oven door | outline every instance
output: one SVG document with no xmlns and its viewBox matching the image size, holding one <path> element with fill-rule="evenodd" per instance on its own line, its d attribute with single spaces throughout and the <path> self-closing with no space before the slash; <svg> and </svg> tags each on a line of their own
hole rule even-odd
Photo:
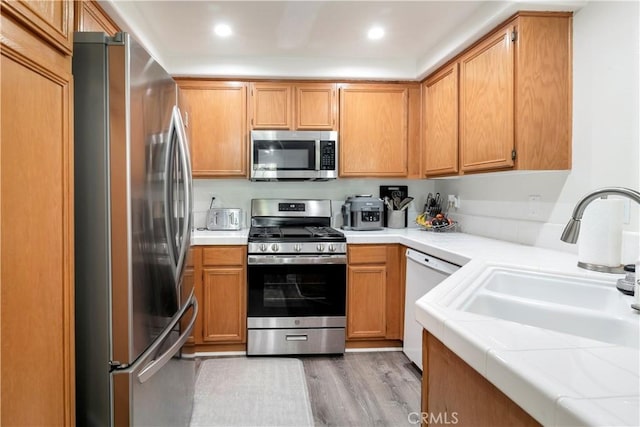
<svg viewBox="0 0 640 427">
<path fill-rule="evenodd" d="M 248 318 L 252 318 L 337 317 L 344 319 L 346 300 L 346 255 L 313 255 L 309 256 L 281 255 L 249 255 L 248 260 Z"/>
<path fill-rule="evenodd" d="M 298 179 L 302 178 L 313 179 L 318 178 L 319 162 L 318 141 L 314 140 L 252 140 L 251 155 L 251 179 Z"/>
</svg>

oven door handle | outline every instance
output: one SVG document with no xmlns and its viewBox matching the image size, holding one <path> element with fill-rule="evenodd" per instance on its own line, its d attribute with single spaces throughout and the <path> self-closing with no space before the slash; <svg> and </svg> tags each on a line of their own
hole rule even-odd
<svg viewBox="0 0 640 427">
<path fill-rule="evenodd" d="M 248 255 L 248 265 L 276 265 L 280 264 L 289 265 L 304 265 L 343 264 L 347 264 L 347 256 L 343 254 L 341 255 Z"/>
</svg>

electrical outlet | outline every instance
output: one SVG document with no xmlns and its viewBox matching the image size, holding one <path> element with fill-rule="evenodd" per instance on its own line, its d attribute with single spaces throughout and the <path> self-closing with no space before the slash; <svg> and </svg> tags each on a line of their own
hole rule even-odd
<svg viewBox="0 0 640 427">
<path fill-rule="evenodd" d="M 458 196 L 454 195 L 448 195 L 448 203 L 449 207 L 453 207 L 457 209 L 460 207 L 460 200 Z"/>
<path fill-rule="evenodd" d="M 529 195 L 528 198 L 528 216 L 532 218 L 537 218 L 540 214 L 540 204 L 541 196 L 539 195 Z"/>
</svg>

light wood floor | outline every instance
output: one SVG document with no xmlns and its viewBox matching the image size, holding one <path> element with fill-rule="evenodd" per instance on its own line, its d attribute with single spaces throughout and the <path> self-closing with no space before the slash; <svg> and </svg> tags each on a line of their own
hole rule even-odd
<svg viewBox="0 0 640 427">
<path fill-rule="evenodd" d="M 421 373 L 400 350 L 391 352 L 368 352 L 346 353 L 342 356 L 289 356 L 300 359 L 303 363 L 315 426 L 350 427 L 378 426 L 382 427 L 417 426 L 409 422 L 409 413 L 420 411 Z M 199 369 L 200 359 L 196 358 L 196 365 Z"/>
<path fill-rule="evenodd" d="M 394 426 L 416 426 L 409 422 L 408 413 L 420 411 L 421 374 L 402 352 L 371 352 L 369 353 L 347 353 L 343 356 L 319 356 L 301 358 L 304 366 L 314 419 L 315 426 Z"/>
</svg>

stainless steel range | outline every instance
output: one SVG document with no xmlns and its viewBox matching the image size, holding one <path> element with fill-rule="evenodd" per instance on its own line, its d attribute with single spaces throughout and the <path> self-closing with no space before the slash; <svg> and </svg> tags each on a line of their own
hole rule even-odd
<svg viewBox="0 0 640 427">
<path fill-rule="evenodd" d="M 346 239 L 342 233 L 330 227 L 332 209 L 331 200 L 253 199 L 251 209 L 251 228 L 249 233 L 248 258 L 248 318 L 247 355 L 314 354 L 343 353 L 345 348 L 346 266 Z"/>
</svg>

